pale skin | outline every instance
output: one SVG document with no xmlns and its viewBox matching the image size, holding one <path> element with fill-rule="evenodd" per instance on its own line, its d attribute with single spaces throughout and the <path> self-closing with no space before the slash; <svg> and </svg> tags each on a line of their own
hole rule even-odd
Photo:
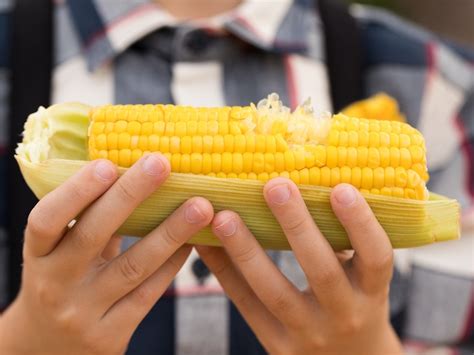
<svg viewBox="0 0 474 355">
<path fill-rule="evenodd" d="M 207 200 L 197 197 L 186 202 L 152 232 L 119 256 L 120 239 L 114 233 L 134 208 L 161 185 L 171 171 L 168 161 L 158 153 L 143 158 L 119 179 L 113 164 L 102 160 L 92 162 L 39 202 L 31 212 L 25 234 L 23 280 L 20 294 L 0 319 L 0 354 L 119 354 L 124 352 L 136 327 L 164 292 L 188 256 L 191 246 L 185 244 L 190 237 L 209 223 L 225 248 L 197 247 L 198 251 L 268 351 L 273 354 L 346 354 L 349 348 L 352 354 L 400 354 L 400 345 L 389 323 L 387 295 L 392 268 L 392 251 L 388 238 L 361 195 L 349 185 L 341 185 L 335 188 L 331 196 L 332 207 L 349 234 L 355 254 L 335 254 L 309 215 L 297 188 L 290 180 L 276 178 L 265 185 L 264 194 L 269 206 L 280 223 L 309 281 L 309 289 L 301 293 L 285 278 L 270 260 L 237 214 L 223 210 L 215 215 L 212 206 Z M 67 225 L 80 214 L 80 218 L 71 229 Z"/>
<path fill-rule="evenodd" d="M 402 354 L 401 346 L 389 322 L 388 294 L 393 264 L 393 254 L 389 239 L 360 193 L 350 185 L 342 184 L 336 187 L 331 194 L 331 207 L 347 232 L 355 252 L 334 253 L 310 215 L 296 185 L 288 179 L 277 178 L 264 185 L 264 196 L 275 217 L 279 222 L 306 277 L 309 285 L 307 289 L 301 292 L 278 270 L 236 213 L 227 210 L 217 213 L 212 222 L 213 233 L 220 239 L 224 248 L 196 246 L 203 260 L 216 276 L 225 290 L 269 353 L 274 354 L 344 354 Z"/>
<path fill-rule="evenodd" d="M 143 158 L 119 179 L 112 163 L 100 160 L 89 164 L 57 189 L 41 200 L 31 212 L 25 233 L 23 277 L 21 290 L 16 300 L 0 319 L 0 354 L 123 354 L 131 336 L 140 322 L 164 292 L 188 256 L 191 247 L 184 244 L 192 235 L 211 222 L 214 210 L 208 201 L 197 197 L 186 202 L 152 232 L 121 255 L 119 253 L 120 240 L 114 233 L 131 212 L 166 180 L 170 170 L 168 160 L 157 153 Z M 81 217 L 71 229 L 66 226 L 82 212 Z"/>
<path fill-rule="evenodd" d="M 331 194 L 331 206 L 348 233 L 356 253 L 334 253 L 308 213 L 297 188 L 291 181 L 278 178 L 267 183 L 263 192 L 268 205 L 281 225 L 299 262 L 307 277 L 309 286 L 303 293 L 297 290 L 272 263 L 238 215 L 231 211 L 221 211 L 215 215 L 211 203 L 199 196 L 187 201 L 146 237 L 120 255 L 120 238 L 115 232 L 131 212 L 166 180 L 170 170 L 169 162 L 158 153 L 140 159 L 126 174 L 119 178 L 115 166 L 102 160 L 92 162 L 39 202 L 31 212 L 25 232 L 24 259 L 22 286 L 18 297 L 0 318 L 0 354 L 123 354 L 134 330 L 167 288 L 189 254 L 191 247 L 185 243 L 199 230 L 210 224 L 216 236 L 221 240 L 223 248 L 197 247 L 199 253 L 244 317 L 268 352 L 272 354 L 350 354 L 402 354 L 400 343 L 389 323 L 388 306 L 388 292 L 393 263 L 393 252 L 387 236 L 361 195 L 349 185 L 339 185 Z M 206 17 L 232 10 L 241 0 L 155 0 L 176 18 L 185 19 Z M 78 222 L 70 229 L 68 223 L 77 218 Z"/>
</svg>

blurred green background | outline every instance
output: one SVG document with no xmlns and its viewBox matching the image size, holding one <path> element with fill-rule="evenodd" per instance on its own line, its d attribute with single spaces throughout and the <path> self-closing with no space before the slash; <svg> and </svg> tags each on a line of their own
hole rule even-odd
<svg viewBox="0 0 474 355">
<path fill-rule="evenodd" d="M 474 49 L 474 0 L 345 0 L 351 3 L 359 3 L 387 8 L 412 21 L 419 23 L 420 25 L 433 31 L 460 44 L 466 45 Z"/>
</svg>

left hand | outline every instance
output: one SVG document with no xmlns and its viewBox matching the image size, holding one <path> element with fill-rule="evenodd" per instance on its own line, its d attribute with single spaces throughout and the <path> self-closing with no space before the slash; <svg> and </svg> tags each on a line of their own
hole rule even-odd
<svg viewBox="0 0 474 355">
<path fill-rule="evenodd" d="M 353 255 L 337 256 L 314 222 L 308 211 L 296 185 L 287 179 L 277 178 L 266 184 L 264 191 L 265 199 L 282 228 L 307 278 L 309 286 L 307 290 L 301 292 L 279 271 L 237 214 L 230 211 L 223 211 L 217 214 L 213 222 L 213 231 L 225 248 L 207 247 L 196 247 L 203 260 L 215 275 L 268 352 L 272 354 L 372 354 L 376 355 L 401 354 L 401 346 L 389 322 L 388 294 L 393 264 L 393 252 L 389 239 L 360 193 L 350 185 L 342 184 L 333 189 L 331 197 L 332 208 L 346 230 L 355 251 Z"/>
</svg>

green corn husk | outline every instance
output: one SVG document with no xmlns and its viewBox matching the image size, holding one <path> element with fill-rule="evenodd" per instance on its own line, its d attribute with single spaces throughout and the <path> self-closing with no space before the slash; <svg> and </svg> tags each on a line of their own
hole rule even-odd
<svg viewBox="0 0 474 355">
<path fill-rule="evenodd" d="M 208 199 L 217 211 L 228 209 L 238 212 L 264 249 L 290 249 L 286 237 L 265 203 L 262 192 L 264 183 L 253 180 L 226 179 L 197 175 L 172 173 L 168 180 L 133 212 L 118 232 L 125 235 L 142 237 L 162 222 L 173 211 L 186 200 L 194 196 L 201 196 Z M 18 146 L 16 157 L 25 180 L 37 197 L 41 198 L 53 190 L 86 164 L 86 145 L 88 121 L 88 106 L 76 104 L 61 104 L 40 111 L 30 116 L 26 128 L 24 142 Z M 394 248 L 406 248 L 459 238 L 460 209 L 457 201 L 431 193 L 429 201 L 420 201 L 367 194 L 365 197 L 379 221 L 387 233 Z M 339 250 L 351 248 L 347 235 L 332 211 L 329 202 L 330 188 L 314 186 L 300 186 L 300 190 L 311 215 L 334 249 Z M 189 243 L 207 245 L 219 245 L 219 241 L 207 227 L 191 239 Z M 43 135 L 41 140 L 35 139 L 42 131 Z M 119 168 L 120 175 L 127 169 Z"/>
</svg>

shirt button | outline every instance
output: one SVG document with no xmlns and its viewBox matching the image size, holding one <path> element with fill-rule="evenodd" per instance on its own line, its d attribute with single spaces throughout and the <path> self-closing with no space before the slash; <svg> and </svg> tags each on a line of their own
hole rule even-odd
<svg viewBox="0 0 474 355">
<path fill-rule="evenodd" d="M 203 52 L 207 49 L 209 45 L 210 39 L 208 35 L 202 31 L 195 31 L 187 35 L 184 41 L 184 46 L 193 54 L 198 55 L 196 54 L 201 54 Z"/>
<path fill-rule="evenodd" d="M 210 271 L 204 263 L 200 258 L 197 258 L 192 264 L 192 271 L 194 275 L 198 280 L 198 282 L 200 285 L 204 284 L 206 278 L 210 275 Z"/>
</svg>

